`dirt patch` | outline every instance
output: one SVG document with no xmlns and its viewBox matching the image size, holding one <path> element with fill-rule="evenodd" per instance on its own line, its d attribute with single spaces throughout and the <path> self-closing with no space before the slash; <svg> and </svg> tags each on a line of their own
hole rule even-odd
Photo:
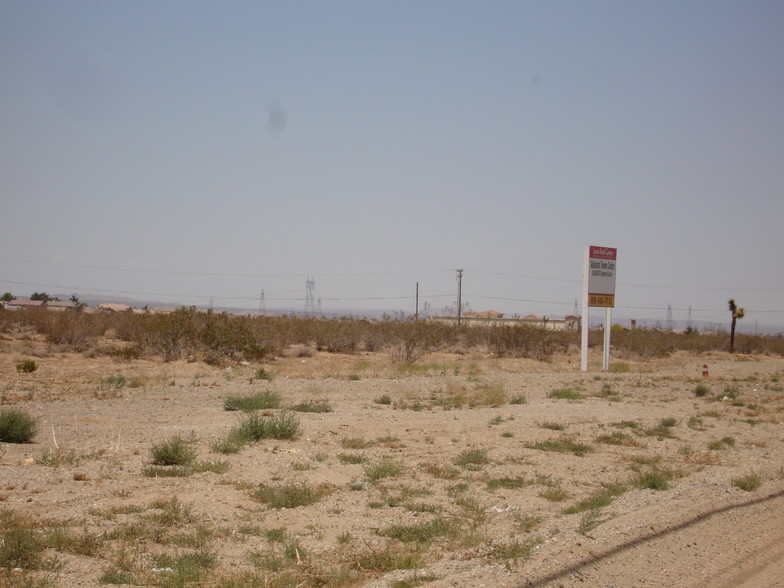
<svg viewBox="0 0 784 588">
<path fill-rule="evenodd" d="M 46 548 L 34 574 L 59 586 L 92 586 L 107 582 L 142 585 L 292 586 L 296 585 L 437 586 L 683 586 L 781 586 L 784 473 L 784 362 L 781 358 L 682 354 L 647 362 L 614 362 L 616 372 L 580 372 L 578 355 L 561 356 L 551 363 L 466 355 L 429 355 L 413 366 L 394 366 L 386 354 L 290 356 L 262 365 L 209 366 L 201 363 L 114 360 L 68 353 L 38 353 L 35 373 L 19 373 L 14 366 L 24 355 L 5 352 L 0 358 L 3 406 L 25 410 L 39 420 L 34 444 L 0 444 L 0 512 L 9 527 L 31 525 Z M 248 414 L 223 409 L 227 396 L 277 395 L 280 405 L 255 413 L 263 421 L 286 411 L 299 422 L 300 436 L 244 443 L 235 454 L 217 451 Z M 174 466 L 156 466 L 150 449 L 178 437 L 195 453 L 192 462 L 173 477 Z"/>
</svg>

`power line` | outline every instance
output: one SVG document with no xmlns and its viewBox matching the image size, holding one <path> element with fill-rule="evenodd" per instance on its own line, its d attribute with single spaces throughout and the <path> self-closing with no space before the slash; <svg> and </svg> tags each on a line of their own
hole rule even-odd
<svg viewBox="0 0 784 588">
<path fill-rule="evenodd" d="M 199 272 L 176 270 L 165 270 L 82 264 L 68 262 L 40 260 L 0 255 L 0 259 L 20 262 L 99 270 L 135 273 L 188 276 L 211 277 L 273 278 L 300 278 L 302 273 L 251 273 Z M 420 273 L 441 273 L 454 271 L 442 269 L 430 269 L 432 270 L 391 272 L 346 272 L 315 274 L 311 277 L 344 277 L 414 275 Z"/>
</svg>

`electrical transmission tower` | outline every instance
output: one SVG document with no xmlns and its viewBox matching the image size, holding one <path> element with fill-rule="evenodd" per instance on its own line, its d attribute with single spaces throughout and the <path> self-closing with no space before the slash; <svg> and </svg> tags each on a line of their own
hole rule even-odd
<svg viewBox="0 0 784 588">
<path fill-rule="evenodd" d="M 668 304 L 667 311 L 667 320 L 666 318 L 667 326 L 667 330 L 672 332 L 673 328 L 673 318 L 672 309 L 670 304 Z"/>
<path fill-rule="evenodd" d="M 266 314 L 265 301 L 265 294 L 263 289 L 262 289 L 260 294 L 259 311 L 260 314 Z"/>
<path fill-rule="evenodd" d="M 304 312 L 305 316 L 315 316 L 316 312 L 314 294 L 315 282 L 313 277 L 307 277 L 306 282 L 305 312 Z"/>
</svg>

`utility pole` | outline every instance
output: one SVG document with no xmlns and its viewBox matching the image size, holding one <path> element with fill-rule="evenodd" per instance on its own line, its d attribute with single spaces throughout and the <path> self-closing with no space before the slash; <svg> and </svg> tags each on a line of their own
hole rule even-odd
<svg viewBox="0 0 784 588">
<path fill-rule="evenodd" d="M 263 315 L 264 314 L 266 314 L 265 301 L 265 294 L 263 289 L 262 289 L 260 294 L 259 305 L 259 313 Z"/>
<path fill-rule="evenodd" d="M 463 269 L 457 269 L 458 291 L 458 297 L 457 320 L 458 326 L 462 325 L 461 324 L 462 312 L 462 279 Z"/>
<path fill-rule="evenodd" d="M 415 315 L 415 320 L 418 320 L 419 310 L 419 284 L 420 283 L 416 282 L 416 294 Z"/>
</svg>

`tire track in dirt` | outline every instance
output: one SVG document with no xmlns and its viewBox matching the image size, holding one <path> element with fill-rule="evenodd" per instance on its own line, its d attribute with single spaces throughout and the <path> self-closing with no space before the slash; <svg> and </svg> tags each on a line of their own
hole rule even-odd
<svg viewBox="0 0 784 588">
<path fill-rule="evenodd" d="M 576 563 L 539 578 L 531 578 L 520 586 L 539 588 L 581 586 L 658 586 L 665 585 L 682 588 L 709 586 L 720 588 L 750 587 L 759 588 L 784 586 L 784 489 L 753 500 L 699 513 L 682 522 L 639 537 L 602 552 L 593 552 Z"/>
</svg>

